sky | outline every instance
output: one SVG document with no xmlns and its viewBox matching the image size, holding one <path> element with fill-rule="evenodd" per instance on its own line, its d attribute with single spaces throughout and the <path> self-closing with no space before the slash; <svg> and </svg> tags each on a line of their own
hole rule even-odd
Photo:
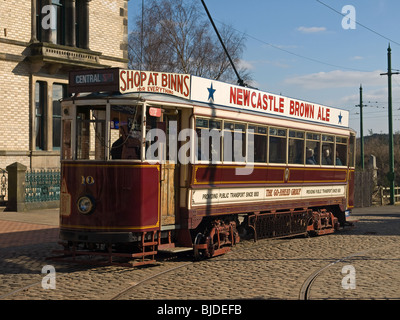
<svg viewBox="0 0 400 320">
<path fill-rule="evenodd" d="M 388 77 L 379 74 L 387 72 L 387 49 L 390 43 L 392 51 L 392 70 L 395 72 L 400 70 L 400 1 L 396 0 L 214 0 L 204 0 L 218 28 L 225 23 L 246 36 L 245 47 L 241 63 L 248 68 L 254 81 L 252 85 L 260 90 L 350 111 L 350 127 L 360 133 L 360 121 L 359 106 L 360 100 L 360 85 L 363 89 L 363 134 L 368 135 L 372 133 L 388 133 Z M 392 75 L 393 111 L 393 131 L 400 131 L 400 75 Z M 138 13 L 142 0 L 130 0 L 128 4 L 128 28 L 133 25 Z M 352 11 L 344 10 L 350 4 Z M 199 7 L 203 8 L 200 0 Z"/>
</svg>

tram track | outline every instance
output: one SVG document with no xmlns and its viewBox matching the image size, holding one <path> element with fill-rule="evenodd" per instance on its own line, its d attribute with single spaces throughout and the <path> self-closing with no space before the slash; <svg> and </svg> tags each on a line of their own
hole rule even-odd
<svg viewBox="0 0 400 320">
<path fill-rule="evenodd" d="M 0 300 L 4 300 L 23 291 L 27 290 L 36 286 L 41 286 L 42 284 L 43 279 L 42 277 L 40 281 L 36 281 L 29 284 L 16 289 L 4 294 L 0 295 Z M 78 267 L 71 267 L 70 272 L 82 270 Z M 57 275 L 57 277 L 61 277 L 69 275 L 66 273 L 62 275 Z"/>
<path fill-rule="evenodd" d="M 342 262 L 350 260 L 358 256 L 363 256 L 361 255 L 369 254 L 376 250 L 381 250 L 381 251 L 394 246 L 396 244 L 388 244 L 390 245 L 375 247 L 357 252 L 353 253 L 342 258 L 336 260 L 320 268 L 319 268 L 312 272 L 302 285 L 299 292 L 299 300 L 310 300 L 310 296 L 312 287 L 315 281 L 322 273 L 330 268 L 335 265 Z"/>
<path fill-rule="evenodd" d="M 132 289 L 136 288 L 145 283 L 151 280 L 161 276 L 165 274 L 194 264 L 198 261 L 187 261 L 190 259 L 184 258 L 179 254 L 173 254 L 164 257 L 160 262 L 168 262 L 179 263 L 179 259 L 183 264 L 177 266 L 175 265 L 165 270 L 160 271 L 155 274 L 150 275 L 144 279 L 129 286 L 120 291 L 116 294 L 112 295 L 111 298 L 106 298 L 104 299 L 116 300 L 120 299 L 127 295 Z M 24 291 L 32 288 L 39 287 L 42 285 L 43 278 L 41 276 L 40 280 L 30 282 L 27 284 L 6 293 L 0 294 L 0 300 L 12 299 L 12 297 L 19 294 Z M 239 244 L 232 248 L 235 252 L 239 252 L 253 248 L 252 249 L 265 245 L 261 240 L 254 244 L 249 244 L 254 240 L 242 240 Z M 72 272 L 81 270 L 82 265 L 71 266 L 67 273 L 61 274 L 57 274 L 57 281 L 62 277 L 67 277 Z M 273 245 L 277 245 L 283 241 L 285 241 L 281 239 L 274 239 Z M 203 261 L 209 261 L 208 260 L 201 260 Z"/>
<path fill-rule="evenodd" d="M 37 285 L 40 285 L 41 283 L 41 281 L 38 281 L 25 286 L 14 290 L 5 294 L 1 295 L 0 296 L 0 300 L 5 300 L 7 298 L 20 292 L 28 289 Z"/>
<path fill-rule="evenodd" d="M 191 261 L 178 266 L 175 266 L 166 270 L 161 271 L 127 287 L 120 291 L 116 294 L 112 296 L 109 300 L 118 300 L 127 295 L 132 290 L 147 282 L 155 279 L 163 275 L 180 269 L 189 266 L 195 265 L 195 264 L 203 261 L 204 262 L 212 261 L 212 259 L 206 259 L 199 261 Z M 265 243 L 261 242 L 258 245 L 254 244 L 250 246 L 243 246 L 245 247 L 236 246 L 232 249 L 235 253 L 251 249 L 256 249 L 259 247 L 265 246 Z M 285 241 L 281 239 L 267 239 L 269 240 L 273 240 L 272 246 L 276 246 Z M 243 244 L 253 242 L 253 240 L 244 240 L 238 244 Z M 267 240 L 266 238 L 261 240 Z"/>
<path fill-rule="evenodd" d="M 299 294 L 299 300 L 309 300 L 312 286 L 314 282 L 322 272 L 326 270 L 336 264 L 350 259 L 356 256 L 362 255 L 371 250 L 364 250 L 366 251 L 362 251 L 355 253 L 334 261 L 328 264 L 323 267 L 318 269 L 311 273 L 309 277 L 306 280 L 301 287 Z"/>
<path fill-rule="evenodd" d="M 163 271 L 159 272 L 144 279 L 126 288 L 119 292 L 115 295 L 110 298 L 109 300 L 118 300 L 132 290 L 144 283 L 165 274 L 182 268 L 191 265 L 192 265 L 196 262 L 191 262 L 185 263 L 185 264 L 173 267 Z"/>
<path fill-rule="evenodd" d="M 102 293 L 101 295 L 107 300 L 119 300 L 127 298 L 132 291 L 147 283 L 172 272 L 188 267 L 194 266 L 198 263 L 212 263 L 215 258 L 198 261 L 194 261 L 179 254 L 167 254 L 160 262 L 166 262 L 162 270 L 158 271 L 151 269 L 155 271 L 138 281 L 129 285 L 115 293 L 110 292 L 107 294 Z M 314 271 L 306 280 L 301 287 L 299 295 L 299 299 L 304 300 L 310 299 L 310 295 L 313 284 L 320 274 L 329 268 L 336 264 L 377 249 L 378 248 L 372 248 L 372 249 L 356 252 L 334 261 Z M 254 243 L 253 240 L 243 240 L 232 248 L 231 252 L 238 254 L 241 252 L 249 250 L 255 250 L 258 248 L 267 246 L 271 249 L 291 240 L 285 239 L 261 239 Z M 0 300 L 8 299 L 19 294 L 25 290 L 36 287 L 41 287 L 42 279 L 39 281 L 34 281 L 26 285 L 4 294 L 0 296 Z M 81 266 L 71 268 L 66 274 L 56 276 L 59 277 L 67 276 L 75 270 L 79 270 Z M 169 267 L 168 263 L 173 263 Z M 109 271 L 106 272 L 113 272 L 113 269 Z M 125 271 L 131 270 L 130 268 Z"/>
</svg>

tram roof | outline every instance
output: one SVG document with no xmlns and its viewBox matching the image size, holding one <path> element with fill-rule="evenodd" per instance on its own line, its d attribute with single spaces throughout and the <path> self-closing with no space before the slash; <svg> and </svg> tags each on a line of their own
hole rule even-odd
<svg viewBox="0 0 400 320">
<path fill-rule="evenodd" d="M 128 101 L 132 101 L 136 103 L 146 101 L 151 103 L 152 102 L 156 104 L 171 104 L 186 105 L 190 108 L 200 104 L 194 102 L 190 100 L 184 99 L 171 95 L 160 93 L 138 92 L 125 93 L 115 92 L 93 92 L 91 93 L 87 93 L 79 94 L 62 100 L 64 101 L 87 100 L 105 99 L 117 101 L 120 100 Z M 202 103 L 203 106 L 207 106 L 208 104 Z"/>
<path fill-rule="evenodd" d="M 190 108 L 198 107 L 227 110 L 240 113 L 246 113 L 277 118 L 284 118 L 303 122 L 314 123 L 347 129 L 349 128 L 349 111 L 265 92 L 254 88 L 244 87 L 214 80 L 186 74 L 182 74 L 147 71 L 128 70 L 116 68 L 105 69 L 83 70 L 71 72 L 70 79 L 69 92 L 80 93 L 64 100 L 88 100 L 107 99 L 112 103 L 117 103 L 121 100 L 134 103 L 144 101 L 151 105 L 176 106 Z"/>
</svg>

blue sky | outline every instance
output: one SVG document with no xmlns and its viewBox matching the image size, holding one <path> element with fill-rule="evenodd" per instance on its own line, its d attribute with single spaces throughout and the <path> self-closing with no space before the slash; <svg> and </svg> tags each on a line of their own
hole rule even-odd
<svg viewBox="0 0 400 320">
<path fill-rule="evenodd" d="M 350 127 L 359 132 L 359 96 L 359 86 L 363 85 L 364 115 L 364 135 L 368 135 L 369 129 L 376 133 L 388 133 L 387 77 L 379 74 L 387 71 L 387 48 L 390 41 L 392 50 L 392 69 L 400 69 L 400 1 L 396 0 L 271 0 L 204 0 L 218 28 L 223 23 L 230 25 L 238 31 L 245 34 L 247 39 L 242 63 L 251 71 L 255 86 L 261 90 L 269 92 L 349 110 L 350 114 Z M 393 75 L 393 131 L 400 131 L 400 75 Z M 343 29 L 342 24 L 343 17 L 332 9 L 341 12 L 345 5 L 352 5 L 355 10 L 357 24 L 355 29 Z M 130 0 L 128 10 L 130 27 L 137 14 L 142 0 Z M 198 0 L 200 8 L 203 8 L 200 0 Z"/>
</svg>

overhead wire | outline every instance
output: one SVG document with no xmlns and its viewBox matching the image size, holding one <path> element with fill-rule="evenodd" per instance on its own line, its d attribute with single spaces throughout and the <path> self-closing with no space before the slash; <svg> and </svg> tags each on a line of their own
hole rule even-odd
<svg viewBox="0 0 400 320">
<path fill-rule="evenodd" d="M 400 43 L 395 41 L 395 40 L 389 38 L 380 33 L 365 25 L 361 23 L 357 20 L 354 20 L 349 17 L 341 12 L 323 2 L 319 0 L 315 0 L 319 3 L 323 5 L 333 11 L 344 17 L 346 17 L 358 25 L 379 36 L 395 44 L 400 45 Z"/>
<path fill-rule="evenodd" d="M 224 26 L 230 28 L 248 38 L 250 38 L 254 40 L 269 46 L 275 49 L 282 51 L 286 53 L 312 62 L 321 64 L 336 68 L 344 69 L 353 71 L 364 72 L 372 72 L 369 70 L 363 70 L 350 67 L 342 66 L 330 63 L 310 57 L 305 56 L 285 49 L 267 42 L 256 37 L 246 32 L 241 31 L 237 29 L 230 25 L 226 25 L 226 24 L 214 18 L 215 21 Z"/>
<path fill-rule="evenodd" d="M 249 38 L 286 53 L 297 57 L 303 59 L 316 63 L 321 64 L 332 67 L 337 68 L 354 71 L 363 72 L 371 72 L 371 70 L 366 70 L 355 68 L 339 65 L 334 64 L 324 61 L 303 55 L 296 53 L 278 46 L 265 41 L 254 36 L 246 32 L 241 31 L 230 25 L 227 25 L 217 19 L 212 18 L 220 24 L 233 30 L 239 33 L 248 38 Z M 357 24 L 364 28 L 389 41 L 398 45 L 400 45 L 400 43 L 394 40 L 387 37 L 363 24 L 358 21 L 353 21 Z M 346 15 L 337 10 L 330 6 L 319 0 L 315 0 L 319 3 L 325 6 L 331 10 L 339 14 L 345 18 Z"/>
</svg>

